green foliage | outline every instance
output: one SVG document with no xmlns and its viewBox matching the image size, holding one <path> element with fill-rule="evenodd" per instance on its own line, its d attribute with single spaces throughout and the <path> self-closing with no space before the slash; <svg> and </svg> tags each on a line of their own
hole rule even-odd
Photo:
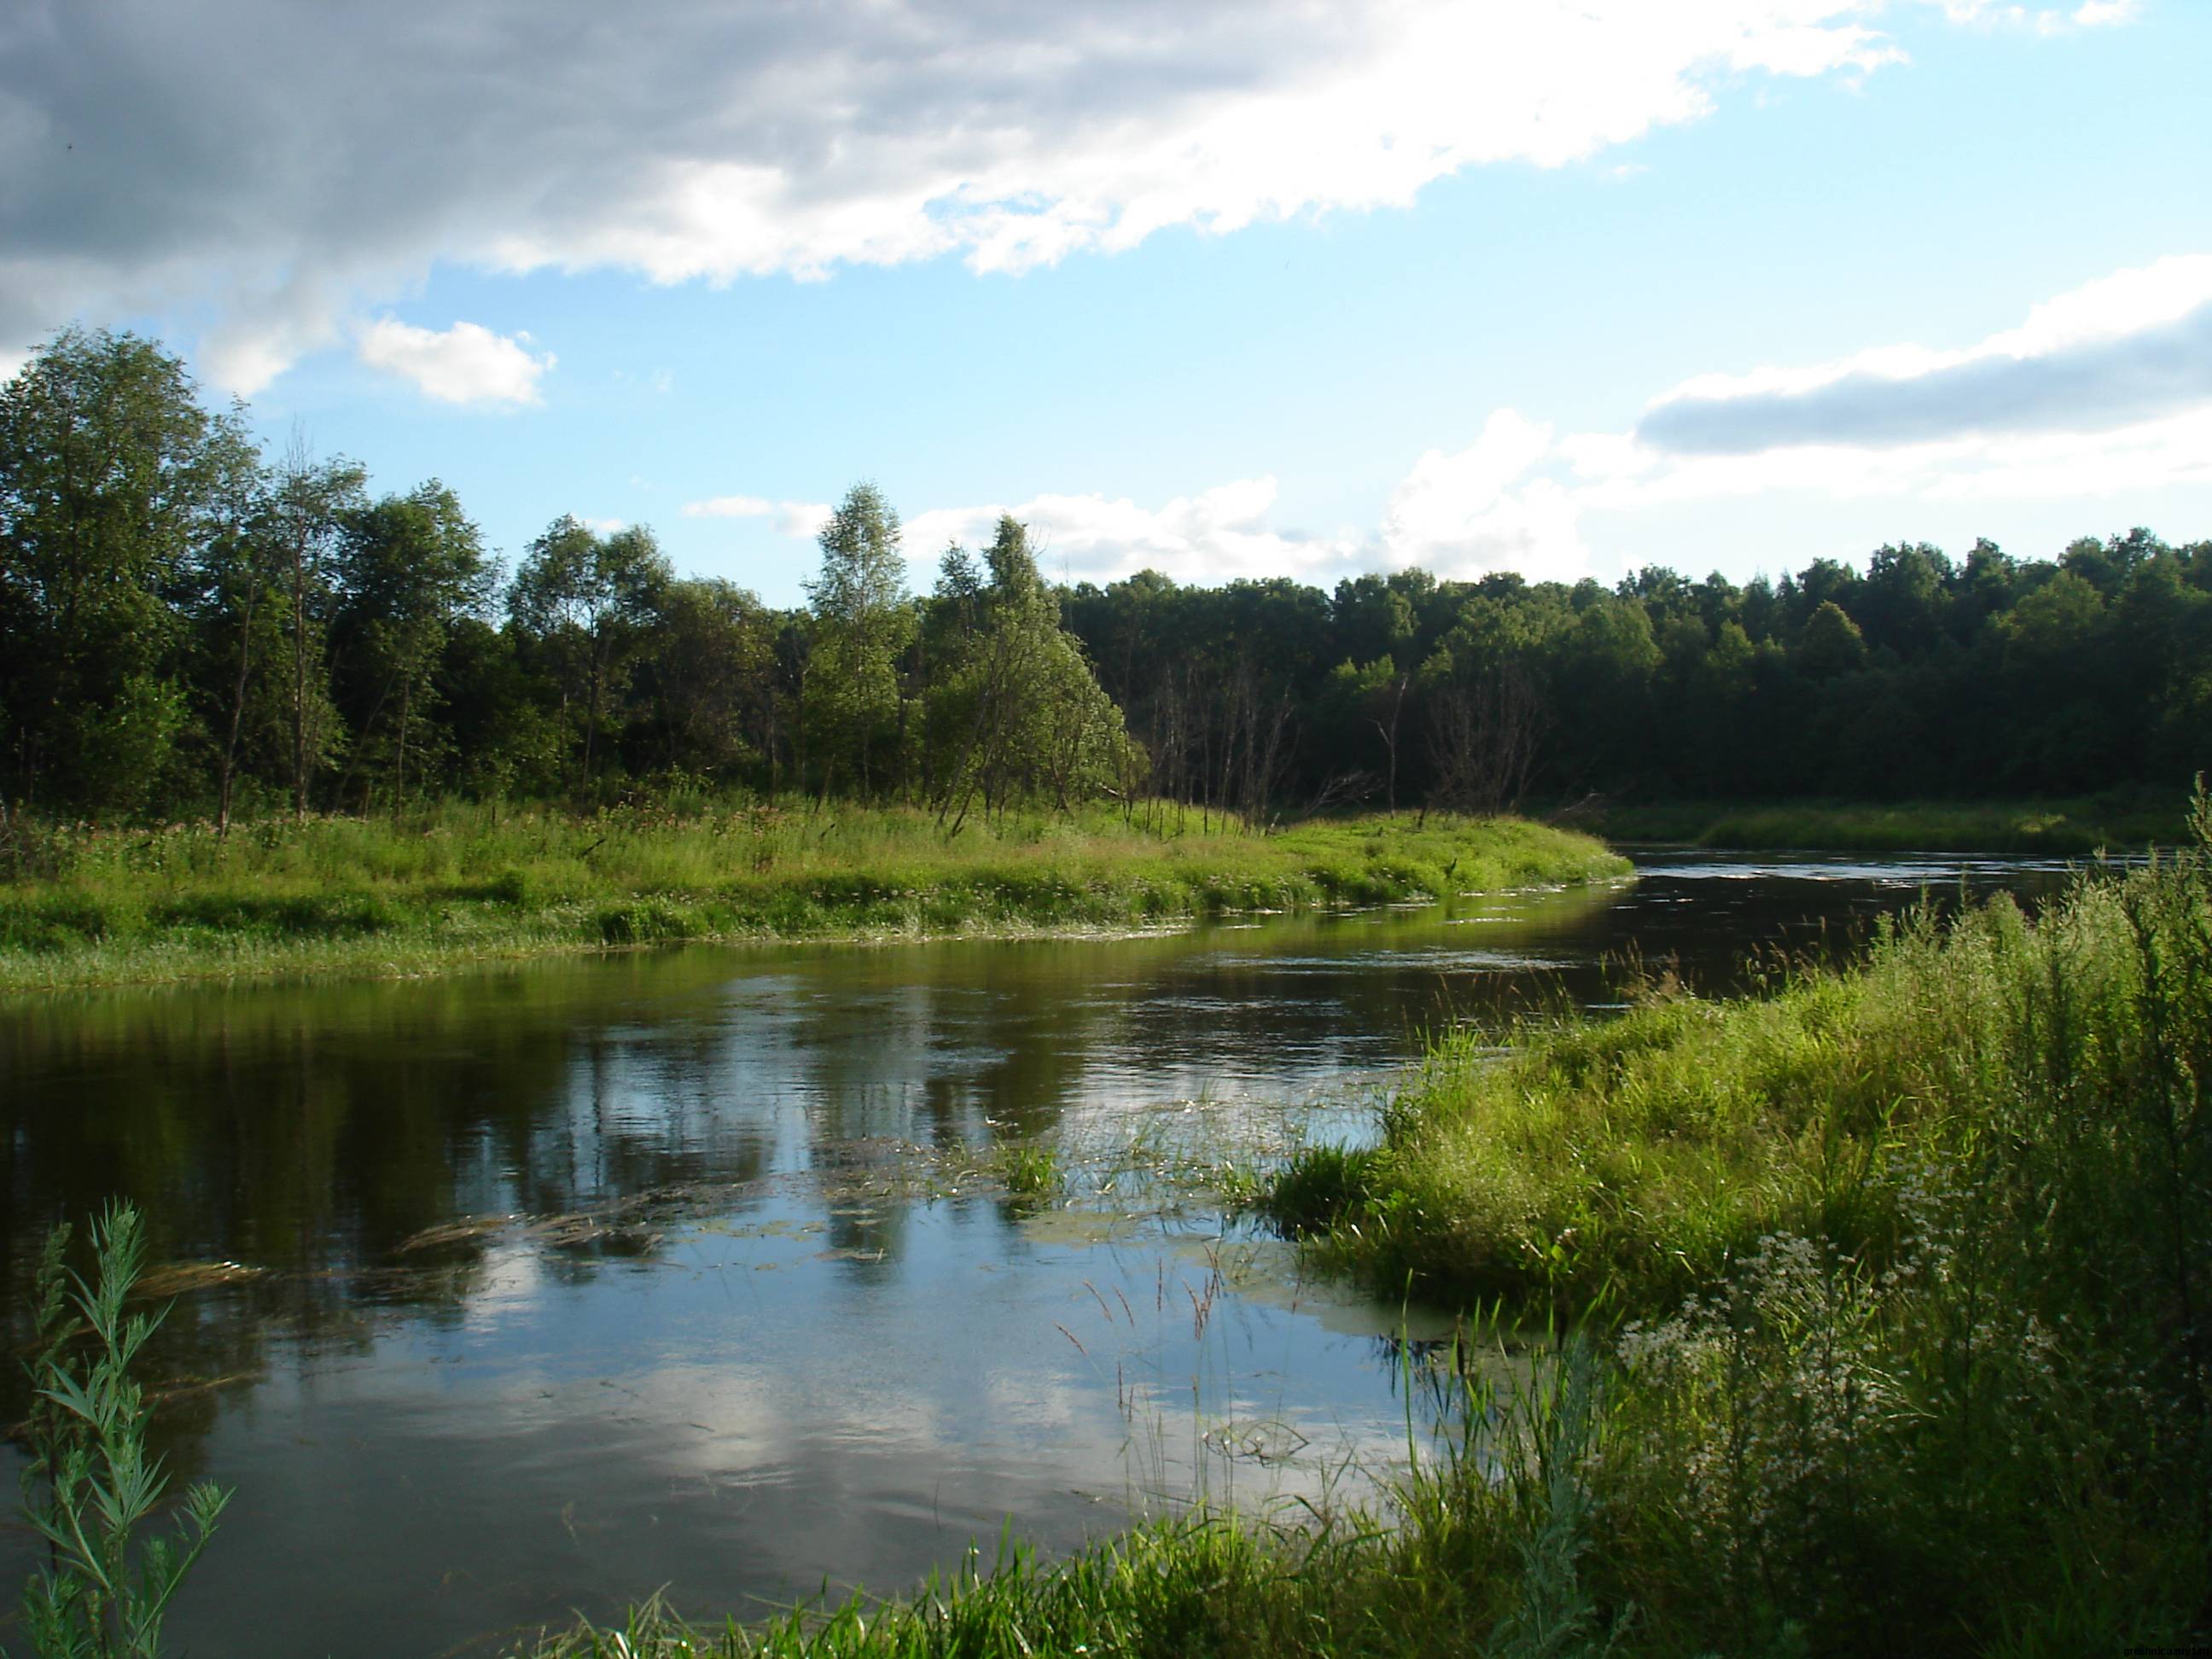
<svg viewBox="0 0 2212 1659">
<path fill-rule="evenodd" d="M 957 545 L 946 553 L 933 631 L 934 672 L 925 700 L 931 798 L 949 832 L 957 834 L 977 805 L 986 817 L 1020 800 L 1047 800 L 1060 810 L 1127 786 L 1142 764 L 1127 738 L 1121 713 L 1099 687 L 1077 641 L 1060 627 L 1058 602 L 1036 570 L 1022 525 L 1003 516 L 987 559 L 990 580 L 982 582 Z"/>
<path fill-rule="evenodd" d="M 918 623 L 906 589 L 898 516 L 872 483 L 854 484 L 818 535 L 822 569 L 806 586 L 814 623 L 805 708 L 812 758 L 825 789 L 841 771 L 864 798 L 902 775 L 908 715 L 898 678 L 898 660 L 914 635 Z"/>
<path fill-rule="evenodd" d="M 673 573 L 648 530 L 631 526 L 603 536 L 566 514 L 530 544 L 507 596 L 514 627 L 559 687 L 562 714 L 577 736 L 575 779 L 587 789 L 593 781 L 613 707 L 619 704 L 644 645 L 647 629 Z"/>
<path fill-rule="evenodd" d="M 34 1401 L 27 1432 L 31 1453 L 23 1474 L 25 1519 L 48 1547 L 49 1563 L 28 1581 L 22 1601 L 22 1622 L 40 1659 L 154 1659 L 167 1607 L 209 1541 L 229 1496 L 209 1483 L 193 1486 L 181 1499 L 173 1538 L 137 1536 L 160 1509 L 167 1479 L 145 1447 L 149 1408 L 131 1370 L 161 1317 L 125 1312 L 144 1262 L 144 1224 L 134 1206 L 117 1203 L 91 1224 L 95 1277 L 89 1284 L 64 1265 L 68 1227 L 57 1227 L 48 1236 L 34 1281 L 38 1352 L 31 1364 Z"/>
<path fill-rule="evenodd" d="M 380 774 L 396 805 L 405 801 L 411 758 L 416 779 L 439 773 L 451 739 L 436 721 L 441 699 L 436 675 L 457 619 L 487 602 L 491 570 L 477 527 L 467 520 L 453 491 L 434 480 L 404 496 L 389 495 L 347 515 L 338 558 L 343 596 L 332 629 L 342 672 L 343 701 L 356 741 L 349 775 L 367 778 Z"/>
<path fill-rule="evenodd" d="M 203 547 L 232 534 L 250 508 L 254 460 L 239 418 L 205 414 L 180 361 L 135 337 L 66 330 L 0 391 L 0 708 L 6 719 L 5 763 L 11 796 L 108 815 L 133 813 L 162 791 L 185 728 L 183 666 L 186 633 L 176 597 L 191 592 Z"/>
<path fill-rule="evenodd" d="M 1383 1145 L 1355 1158 L 1310 1153 L 1278 1179 L 1269 1202 L 1331 1225 L 1321 1252 L 1379 1285 L 1584 1315 L 1609 1336 L 1602 1456 L 1590 1467 L 1589 1547 L 1580 1560 L 1599 1609 L 1636 1607 L 1640 1642 L 1664 1652 L 2063 1652 L 2173 1644 L 2202 1631 L 2212 1542 L 2212 806 L 2196 798 L 2190 846 L 2136 871 L 2094 873 L 2037 921 L 1999 899 L 1942 928 L 1922 915 L 1884 935 L 1863 969 L 1800 975 L 1765 1000 L 1714 1005 L 1675 992 L 1608 1022 L 1531 1025 L 1505 1057 L 1450 1037 L 1387 1114 Z"/>
</svg>

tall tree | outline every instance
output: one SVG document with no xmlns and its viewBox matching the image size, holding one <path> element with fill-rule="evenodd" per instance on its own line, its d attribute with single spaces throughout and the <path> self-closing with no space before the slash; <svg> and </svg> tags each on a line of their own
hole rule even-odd
<svg viewBox="0 0 2212 1659">
<path fill-rule="evenodd" d="M 570 515 L 564 515 L 530 544 L 509 594 L 512 618 L 550 666 L 560 688 L 562 705 L 572 723 L 580 726 L 580 781 L 588 789 L 596 780 L 608 711 L 626 690 L 663 592 L 674 577 L 649 529 L 629 526 L 602 538 Z"/>
<path fill-rule="evenodd" d="M 962 549 L 947 549 L 938 599 L 953 615 L 941 673 L 932 686 L 927 723 L 939 823 L 956 835 L 978 800 L 986 814 L 1022 796 L 1043 797 L 1065 811 L 1076 799 L 1125 784 L 1130 753 L 1120 711 L 1100 688 L 1075 637 L 1061 629 L 1058 600 L 1037 572 L 1024 525 L 1003 514 L 986 557 L 990 580 L 985 584 Z"/>
<path fill-rule="evenodd" d="M 222 532 L 210 538 L 203 554 L 200 603 L 205 663 L 216 686 L 210 702 L 218 710 L 216 834 L 226 838 L 230 824 L 248 713 L 258 689 L 265 694 L 269 667 L 283 647 L 281 572 L 270 537 L 264 533 L 268 518 L 266 499 L 258 473 L 251 476 L 251 492 L 237 495 Z"/>
<path fill-rule="evenodd" d="M 170 768 L 188 714 L 180 670 L 181 612 L 207 544 L 234 529 L 238 501 L 249 492 L 255 459 L 237 414 L 207 414 L 181 362 L 137 336 L 70 330 L 54 337 L 0 392 L 0 704 L 5 708 L 11 792 L 16 799 L 106 811 L 131 811 L 149 799 Z"/>
<path fill-rule="evenodd" d="M 450 489 L 434 478 L 405 495 L 388 495 L 347 515 L 337 560 L 340 592 L 332 627 L 356 752 L 353 770 L 367 773 L 370 749 L 383 763 L 395 808 L 404 805 L 411 746 L 421 774 L 426 752 L 436 750 L 421 729 L 436 699 L 435 675 L 454 623 L 488 601 L 492 569 L 478 532 Z"/>
<path fill-rule="evenodd" d="M 295 429 L 269 484 L 266 530 L 283 572 L 289 639 L 289 774 L 292 810 L 295 819 L 306 814 L 313 778 L 332 759 L 343 732 L 329 697 L 325 647 L 331 598 L 331 567 L 349 514 L 360 507 L 367 475 L 359 465 L 341 458 L 316 460 L 302 433 Z"/>
<path fill-rule="evenodd" d="M 755 594 L 719 578 L 675 580 L 661 595 L 641 681 L 650 700 L 652 749 L 660 767 L 727 781 L 757 756 L 766 755 L 775 741 L 774 685 L 775 641 L 774 619 Z"/>
<path fill-rule="evenodd" d="M 872 483 L 854 484 L 817 536 L 823 562 L 817 576 L 805 585 L 815 621 L 805 717 L 815 734 L 812 746 L 820 768 L 820 786 L 826 795 L 840 765 L 850 771 L 862 795 L 873 793 L 878 778 L 904 760 L 899 750 L 905 724 L 897 663 L 915 634 L 918 618 L 907 593 L 899 517 Z"/>
</svg>

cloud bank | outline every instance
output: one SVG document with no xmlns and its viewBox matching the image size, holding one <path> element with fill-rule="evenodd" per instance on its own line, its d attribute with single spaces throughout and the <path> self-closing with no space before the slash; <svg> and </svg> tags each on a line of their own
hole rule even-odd
<svg viewBox="0 0 2212 1659">
<path fill-rule="evenodd" d="M 1528 0 L 1481 8 L 1449 0 L 1287 9 L 1260 0 L 1079 0 L 1040 8 L 917 0 L 731 6 L 723 0 L 652 0 L 615 15 L 595 0 L 387 0 L 375 8 L 303 7 L 290 0 L 16 0 L 0 16 L 0 347 L 18 349 L 73 316 L 197 316 L 209 321 L 202 362 L 227 389 L 250 394 L 301 354 L 337 343 L 352 317 L 418 284 L 440 261 L 512 272 L 619 268 L 666 283 L 958 256 L 978 271 L 1016 271 L 1081 252 L 1127 249 L 1170 225 L 1224 233 L 1261 219 L 1406 203 L 1431 180 L 1488 161 L 1562 165 L 1705 113 L 1734 77 L 1864 76 L 1903 55 L 1876 27 L 1877 0 Z"/>
</svg>

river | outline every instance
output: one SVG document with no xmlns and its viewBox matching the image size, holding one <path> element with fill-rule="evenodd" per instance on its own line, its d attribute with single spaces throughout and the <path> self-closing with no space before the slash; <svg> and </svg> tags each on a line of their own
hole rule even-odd
<svg viewBox="0 0 2212 1659">
<path fill-rule="evenodd" d="M 0 1012 L 0 1290 L 19 1342 L 30 1265 L 46 1225 L 122 1194 L 147 1210 L 162 1261 L 238 1266 L 187 1280 L 151 1353 L 161 1447 L 179 1477 L 218 1479 L 237 1495 L 169 1626 L 178 1651 L 246 1656 L 491 1652 L 537 1625 L 608 1616 L 660 1585 L 687 1610 L 745 1614 L 855 1584 L 892 1592 L 1013 1530 L 1052 1552 L 1198 1495 L 1246 1507 L 1356 1495 L 1359 1471 L 1403 1456 L 1410 1418 L 1397 1390 L 1399 1339 L 1437 1340 L 1449 1319 L 1300 1280 L 1292 1254 L 1202 1196 L 1207 1166 L 1318 1137 L 1370 1133 L 1372 1100 L 1431 1030 L 1562 1004 L 1618 1006 L 1626 978 L 1674 973 L 1702 991 L 1738 990 L 1787 955 L 1838 957 L 1919 893 L 2050 892 L 2063 878 L 2052 864 L 1999 858 L 1839 860 L 1653 854 L 1632 884 L 1114 939 L 660 951 L 558 960 L 418 981 L 21 998 Z M 1012 1197 L 985 1168 L 994 1146 L 1051 1147 L 1066 1177 L 1061 1202 Z M 28 1534 L 0 1526 L 5 1596 L 35 1559 Z M 20 1419 L 25 1385 L 9 1368 L 0 1413 Z"/>
</svg>

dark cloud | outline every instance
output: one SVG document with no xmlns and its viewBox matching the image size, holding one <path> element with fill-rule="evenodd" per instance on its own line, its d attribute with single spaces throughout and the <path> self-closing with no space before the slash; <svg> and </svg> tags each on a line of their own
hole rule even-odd
<svg viewBox="0 0 2212 1659">
<path fill-rule="evenodd" d="M 2033 356 L 1984 356 L 1902 380 L 1857 373 L 1807 390 L 1675 399 L 1652 409 L 1638 425 L 1636 438 L 1651 448 L 1686 454 L 1739 454 L 1800 446 L 1895 447 L 1978 434 L 2095 429 L 2150 418 L 2212 398 L 2212 302 L 2177 319 L 2113 338 L 2075 344 Z"/>
<path fill-rule="evenodd" d="M 1809 26 L 1802 0 L 1725 0 L 1673 22 L 1615 87 L 1591 46 L 1617 24 L 1578 0 L 1477 9 L 1450 0 L 1369 7 L 1213 0 L 652 0 L 618 8 L 597 0 L 9 0 L 0 6 L 0 349 L 23 344 L 70 317 L 203 319 L 244 386 L 332 334 L 338 320 L 422 283 L 434 261 L 518 268 L 622 266 L 672 281 L 968 252 L 980 265 L 1012 267 L 1182 222 L 1231 226 L 1263 215 L 1397 200 L 1472 159 L 1569 160 L 1702 107 L 1691 88 L 1785 39 L 1793 76 L 1888 61 L 1854 19 L 1873 0 L 1836 0 Z"/>
<path fill-rule="evenodd" d="M 16 0 L 0 9 L 0 344 L 106 304 L 143 307 L 208 300 L 207 288 L 326 304 L 331 285 L 418 274 L 432 258 L 485 258 L 519 240 L 557 258 L 579 234 L 628 213 L 651 221 L 651 195 L 686 163 L 728 163 L 761 170 L 795 220 L 875 196 L 927 188 L 1041 146 L 1080 154 L 1087 135 L 1174 118 L 1179 108 L 1296 78 L 1358 47 L 1352 13 L 1334 24 L 1307 12 L 1291 27 L 1262 0 L 1201 6 L 1121 0 L 1042 7 L 1006 3 L 745 3 L 686 0 L 614 9 L 598 0 L 386 0 L 373 7 L 302 4 L 297 0 Z M 763 269 L 807 257 L 803 224 L 782 249 L 770 224 L 752 252 Z"/>
</svg>

